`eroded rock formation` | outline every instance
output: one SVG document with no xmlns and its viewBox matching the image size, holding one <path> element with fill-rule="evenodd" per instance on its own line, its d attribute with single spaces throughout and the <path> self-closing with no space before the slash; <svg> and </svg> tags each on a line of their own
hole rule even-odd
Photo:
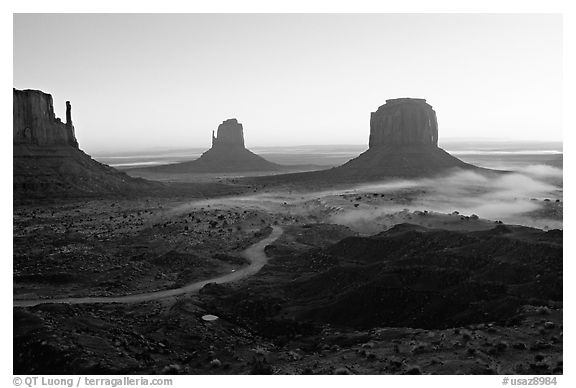
<svg viewBox="0 0 576 388">
<path fill-rule="evenodd" d="M 386 100 L 386 104 L 379 107 L 377 111 L 371 113 L 370 128 L 369 147 L 408 145 L 430 145 L 437 146 L 438 140 L 438 126 L 435 112 L 425 99 L 404 98 Z"/>
<path fill-rule="evenodd" d="M 112 195 L 140 194 L 157 188 L 159 184 L 132 178 L 122 172 L 94 160 L 80 149 L 76 139 L 72 119 L 70 102 L 66 101 L 66 120 L 65 124 L 54 114 L 52 95 L 36 90 L 13 90 L 13 189 L 15 202 L 32 201 L 43 198 Z"/>
<path fill-rule="evenodd" d="M 201 155 L 199 159 L 179 163 L 160 166 L 155 166 L 142 169 L 147 171 L 167 173 L 212 173 L 245 172 L 274 171 L 281 170 L 283 166 L 270 162 L 256 154 L 245 148 L 243 128 L 242 124 L 234 118 L 223 121 L 218 127 L 216 137 L 212 131 L 212 147 Z"/>
<path fill-rule="evenodd" d="M 469 164 L 453 156 L 438 146 L 438 128 L 435 110 L 424 99 L 400 98 L 388 100 L 375 112 L 371 113 L 369 148 L 357 157 L 340 166 L 326 170 L 257 178 L 253 180 L 262 183 L 285 182 L 305 184 L 309 187 L 316 185 L 321 186 L 339 183 L 350 183 L 374 181 L 399 178 L 410 178 L 433 177 L 449 173 L 460 169 L 473 170 L 477 172 L 491 174 L 497 172 Z"/>
<path fill-rule="evenodd" d="M 235 118 L 226 120 L 220 124 L 217 130 L 217 135 L 215 138 L 213 130 L 212 137 L 212 148 L 226 147 L 230 147 L 245 148 L 244 142 L 243 127 L 241 123 L 237 123 L 239 122 Z"/>
<path fill-rule="evenodd" d="M 64 145 L 78 148 L 78 143 L 75 137 L 74 128 L 72 124 L 71 113 L 71 106 L 69 101 L 66 102 L 66 124 L 54 115 L 53 100 L 51 95 L 37 90 L 19 90 L 13 89 L 13 142 L 16 144 L 32 144 L 41 146 Z"/>
</svg>

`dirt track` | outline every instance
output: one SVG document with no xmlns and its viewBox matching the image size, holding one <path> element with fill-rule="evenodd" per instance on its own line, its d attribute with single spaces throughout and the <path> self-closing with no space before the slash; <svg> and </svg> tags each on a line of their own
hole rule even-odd
<svg viewBox="0 0 576 388">
<path fill-rule="evenodd" d="M 135 303 L 161 299 L 196 292 L 209 283 L 227 283 L 239 280 L 257 273 L 266 263 L 268 259 L 264 251 L 265 247 L 273 242 L 282 235 L 283 229 L 278 226 L 272 226 L 273 230 L 269 236 L 252 245 L 242 252 L 242 255 L 250 261 L 250 265 L 228 274 L 205 280 L 191 283 L 180 288 L 137 294 L 121 296 L 96 297 L 63 298 L 51 299 L 13 300 L 13 307 L 28 307 L 46 303 L 75 304 L 108 303 Z"/>
</svg>

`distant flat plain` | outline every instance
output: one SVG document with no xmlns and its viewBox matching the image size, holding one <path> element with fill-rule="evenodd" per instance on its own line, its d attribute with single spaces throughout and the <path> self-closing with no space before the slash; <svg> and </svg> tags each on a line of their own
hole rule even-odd
<svg viewBox="0 0 576 388">
<path fill-rule="evenodd" d="M 527 164 L 551 164 L 559 168 L 558 161 L 562 159 L 563 146 L 561 142 L 547 141 L 481 141 L 450 140 L 440 143 L 441 147 L 463 160 L 467 162 L 490 168 L 509 168 L 521 167 Z M 250 147 L 251 150 L 272 162 L 288 165 L 316 165 L 328 168 L 342 164 L 355 157 L 367 149 L 367 145 L 360 145 L 316 145 L 256 147 Z M 192 147 L 190 148 L 155 148 L 125 151 L 106 152 L 102 151 L 92 153 L 94 158 L 98 161 L 119 169 L 127 169 L 175 163 L 197 159 L 208 148 Z"/>
</svg>

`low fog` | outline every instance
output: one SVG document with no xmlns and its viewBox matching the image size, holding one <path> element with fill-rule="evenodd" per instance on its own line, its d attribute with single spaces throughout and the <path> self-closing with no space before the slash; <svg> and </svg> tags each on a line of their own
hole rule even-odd
<svg viewBox="0 0 576 388">
<path fill-rule="evenodd" d="M 552 206 L 561 206 L 563 194 L 561 169 L 544 165 L 532 165 L 508 174 L 489 176 L 470 171 L 459 171 L 443 177 L 431 179 L 395 180 L 356 186 L 347 189 L 306 192 L 288 190 L 282 191 L 272 191 L 248 195 L 190 202 L 173 209 L 169 216 L 200 209 L 223 209 L 230 208 L 255 209 L 284 214 L 288 217 L 304 218 L 308 222 L 322 222 L 346 225 L 363 234 L 373 234 L 383 231 L 397 223 L 406 222 L 418 223 L 416 215 L 426 211 L 428 215 L 437 215 L 436 221 L 446 226 L 455 220 L 441 217 L 447 215 L 456 216 L 461 228 L 460 220 L 479 217 L 479 222 L 492 224 L 496 221 L 546 229 L 562 229 L 561 212 L 554 212 Z M 437 226 L 428 220 L 426 226 Z"/>
<path fill-rule="evenodd" d="M 423 193 L 414 195 L 413 200 L 403 207 L 403 211 L 425 211 L 443 213 L 452 213 L 456 211 L 463 215 L 475 215 L 484 219 L 541 228 L 562 228 L 562 221 L 548 218 L 544 209 L 548 201 L 562 200 L 562 183 L 553 184 L 554 178 L 561 178 L 562 170 L 549 166 L 535 165 L 518 172 L 495 177 L 489 177 L 470 171 L 461 171 L 442 178 L 417 180 L 404 182 L 406 189 L 422 189 Z M 350 226 L 362 230 L 367 229 L 366 224 L 373 222 L 398 209 L 398 206 L 385 206 L 357 209 L 338 213 L 331 218 L 333 222 Z M 359 187 L 357 192 L 383 192 L 398 187 L 398 182 L 393 182 Z"/>
</svg>

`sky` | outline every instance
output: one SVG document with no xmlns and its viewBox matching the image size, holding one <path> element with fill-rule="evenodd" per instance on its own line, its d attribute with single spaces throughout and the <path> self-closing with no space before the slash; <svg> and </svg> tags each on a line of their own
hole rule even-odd
<svg viewBox="0 0 576 388">
<path fill-rule="evenodd" d="M 562 16 L 553 14 L 14 14 L 14 84 L 16 89 L 39 89 L 53 95 L 57 117 L 65 118 L 65 101 L 71 100 L 73 121 L 81 148 L 90 153 L 154 149 L 210 147 L 212 131 L 227 118 L 236 118 L 242 123 L 247 147 L 325 144 L 368 144 L 370 113 L 391 98 L 408 97 L 425 98 L 437 112 L 440 142 L 447 139 L 540 140 L 562 141 Z"/>
</svg>

